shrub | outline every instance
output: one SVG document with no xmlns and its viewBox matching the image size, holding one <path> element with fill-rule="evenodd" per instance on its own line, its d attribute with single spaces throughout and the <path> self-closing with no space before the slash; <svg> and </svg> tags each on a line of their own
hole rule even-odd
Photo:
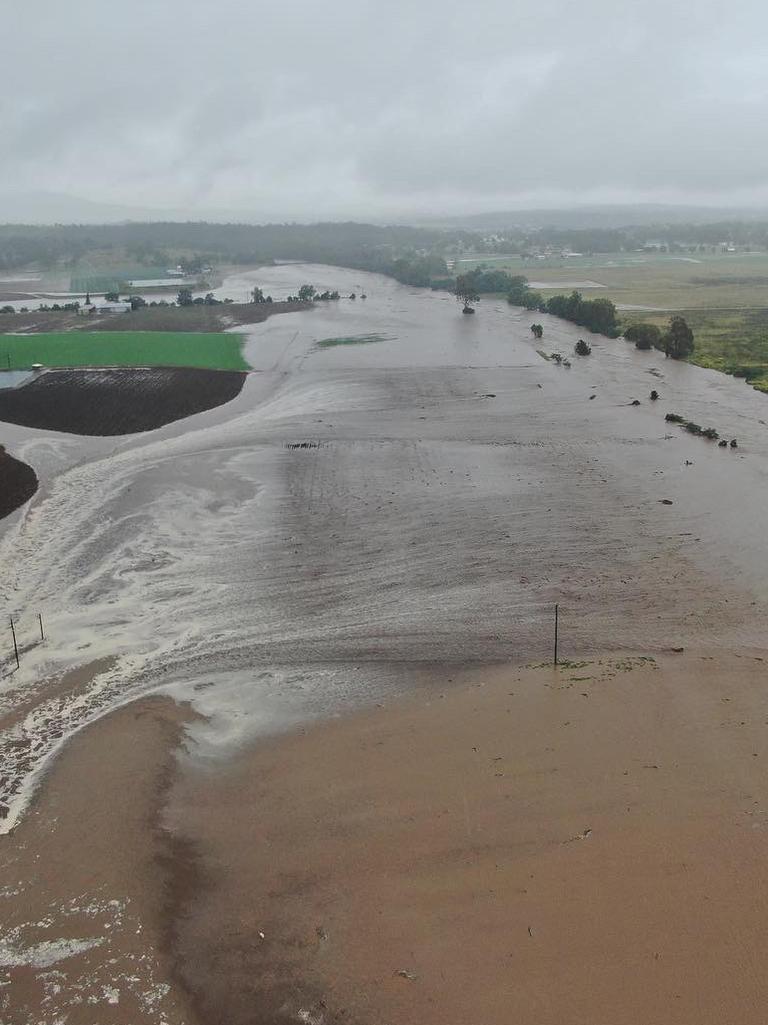
<svg viewBox="0 0 768 1025">
<path fill-rule="evenodd" d="M 575 353 L 580 356 L 586 356 L 591 354 L 592 350 L 590 345 L 582 339 L 579 339 L 575 347 Z"/>
<path fill-rule="evenodd" d="M 662 333 L 656 325 L 644 323 L 640 323 L 629 326 L 624 333 L 624 338 L 629 341 L 634 341 L 636 348 L 643 350 L 649 350 L 658 344 Z"/>
<path fill-rule="evenodd" d="M 685 419 L 681 415 L 674 413 L 667 413 L 664 419 L 668 422 L 681 424 L 685 423 Z"/>
</svg>

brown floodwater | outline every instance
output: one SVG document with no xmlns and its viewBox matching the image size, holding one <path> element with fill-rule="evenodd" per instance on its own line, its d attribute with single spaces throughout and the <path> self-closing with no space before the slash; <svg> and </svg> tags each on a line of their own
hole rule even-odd
<svg viewBox="0 0 768 1025">
<path fill-rule="evenodd" d="M 551 654 L 553 606 L 559 602 L 562 656 L 609 650 L 650 652 L 697 643 L 714 647 L 761 643 L 768 588 L 768 561 L 762 525 L 768 497 L 768 399 L 739 381 L 594 335 L 590 357 L 572 356 L 579 329 L 545 315 L 540 343 L 530 333 L 531 314 L 488 299 L 468 318 L 448 294 L 411 289 L 379 276 L 328 267 L 285 265 L 236 275 L 221 291 L 260 287 L 280 299 L 304 283 L 368 297 L 325 304 L 246 328 L 246 354 L 254 369 L 240 395 L 225 406 L 143 435 L 119 439 L 86 439 L 3 425 L 1 442 L 39 472 L 41 489 L 30 504 L 0 525 L 1 591 L 5 613 L 16 613 L 23 654 L 20 672 L 3 652 L 2 703 L 13 724 L 4 731 L 6 829 L 13 824 L 45 759 L 76 729 L 107 709 L 158 686 L 192 697 L 210 721 L 198 729 L 199 751 L 212 755 L 261 732 L 420 684 L 437 665 L 543 661 Z M 50 694 L 47 683 L 71 667 L 105 658 L 114 660 L 77 698 Z M 727 451 L 664 421 L 670 410 L 739 441 Z M 541 358 L 536 349 L 570 356 L 571 369 Z M 368 342 L 322 347 L 322 340 L 362 337 Z M 37 611 L 45 616 L 47 642 L 37 644 Z"/>
</svg>

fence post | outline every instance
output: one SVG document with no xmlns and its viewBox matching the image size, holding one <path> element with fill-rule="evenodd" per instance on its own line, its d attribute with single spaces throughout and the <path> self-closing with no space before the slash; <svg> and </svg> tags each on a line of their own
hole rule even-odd
<svg viewBox="0 0 768 1025">
<path fill-rule="evenodd" d="M 558 636 L 559 614 L 559 606 L 556 602 L 555 606 L 554 627 L 554 665 L 558 665 Z"/>
<path fill-rule="evenodd" d="M 10 619 L 10 623 L 12 634 L 13 641 L 14 651 L 17 667 L 17 669 L 20 668 L 20 664 L 19 655 L 14 625 L 13 621 L 13 617 L 11 614 Z"/>
<path fill-rule="evenodd" d="M 42 616 L 41 613 L 38 613 L 38 617 L 40 630 L 41 641 L 45 640 Z"/>
</svg>

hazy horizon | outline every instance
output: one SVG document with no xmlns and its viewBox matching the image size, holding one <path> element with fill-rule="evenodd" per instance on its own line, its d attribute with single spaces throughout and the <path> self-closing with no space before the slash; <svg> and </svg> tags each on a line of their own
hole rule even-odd
<svg viewBox="0 0 768 1025">
<path fill-rule="evenodd" d="M 282 11 L 223 0 L 215 9 L 169 0 L 164 5 L 137 0 L 123 22 L 116 4 L 79 0 L 76 7 L 40 0 L 5 13 L 7 51 L 0 76 L 7 99 L 0 109 L 5 156 L 0 171 L 0 199 L 50 195 L 131 211 L 199 217 L 246 215 L 254 220 L 405 220 L 496 211 L 642 203 L 728 207 L 768 206 L 768 155 L 759 129 L 768 76 L 761 49 L 768 13 L 752 1 L 722 19 L 711 2 L 663 4 L 656 0 L 629 9 L 598 0 L 576 6 L 557 0 L 539 4 L 521 0 L 513 7 L 489 0 L 464 13 L 450 13 L 436 4 L 378 6 L 345 0 L 326 10 L 302 3 Z"/>
</svg>

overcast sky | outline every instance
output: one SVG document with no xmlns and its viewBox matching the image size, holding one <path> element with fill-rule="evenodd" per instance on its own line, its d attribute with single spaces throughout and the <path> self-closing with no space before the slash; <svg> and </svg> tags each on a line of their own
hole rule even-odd
<svg viewBox="0 0 768 1025">
<path fill-rule="evenodd" d="M 4 49 L 0 70 L 0 192 L 50 191 L 123 206 L 204 212 L 245 210 L 264 218 L 395 217 L 601 202 L 765 203 L 768 199 L 768 61 L 765 57 L 768 4 L 747 0 L 726 6 L 717 0 L 484 0 L 456 5 L 420 0 L 342 0 L 332 3 L 225 0 L 6 0 L 0 18 Z"/>
</svg>

